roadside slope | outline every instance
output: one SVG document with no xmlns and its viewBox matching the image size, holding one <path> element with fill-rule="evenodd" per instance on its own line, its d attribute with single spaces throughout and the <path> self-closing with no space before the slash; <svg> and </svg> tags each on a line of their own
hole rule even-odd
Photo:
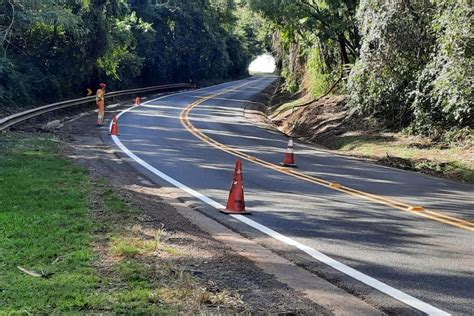
<svg viewBox="0 0 474 316">
<path fill-rule="evenodd" d="M 407 135 L 402 132 L 393 132 L 387 131 L 370 118 L 362 118 L 355 115 L 346 107 L 347 97 L 342 95 L 338 96 L 328 96 L 309 102 L 306 97 L 291 96 L 276 89 L 277 93 L 274 97 L 266 100 L 266 109 L 259 108 L 268 116 L 267 121 L 280 131 L 289 136 L 308 142 L 322 146 L 337 153 L 367 159 L 379 164 L 396 168 L 420 172 L 426 174 L 470 183 L 474 183 L 474 135 L 467 129 L 448 134 L 445 138 L 434 141 L 426 137 Z"/>
</svg>

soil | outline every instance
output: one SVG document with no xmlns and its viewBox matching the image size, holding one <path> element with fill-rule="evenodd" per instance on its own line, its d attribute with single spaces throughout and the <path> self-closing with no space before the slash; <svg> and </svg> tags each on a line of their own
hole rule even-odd
<svg viewBox="0 0 474 316">
<path fill-rule="evenodd" d="M 136 170 L 115 155 L 113 149 L 101 140 L 99 131 L 94 125 L 94 115 L 86 115 L 66 123 L 55 131 L 66 144 L 65 154 L 79 164 L 86 167 L 95 180 L 106 179 L 108 185 L 125 200 L 128 205 L 138 212 L 130 220 L 141 228 L 135 234 L 148 239 L 147 231 L 164 230 L 163 243 L 178 250 L 184 256 L 171 256 L 165 252 L 155 254 L 152 258 L 144 259 L 147 264 L 159 263 L 161 267 L 171 265 L 173 270 L 189 272 L 207 290 L 213 293 L 221 293 L 224 298 L 221 303 L 205 302 L 201 310 L 225 310 L 234 312 L 257 313 L 272 313 L 288 315 L 296 314 L 301 315 L 327 314 L 329 313 L 297 292 L 276 280 L 275 277 L 266 273 L 249 260 L 240 256 L 221 243 L 210 236 L 188 220 L 177 213 L 173 206 L 150 192 L 158 187 L 136 173 Z M 98 264 L 103 274 L 111 273 L 109 266 L 114 257 L 107 249 L 105 241 L 96 243 L 96 248 L 101 258 Z M 97 201 L 92 203 L 95 215 L 109 218 Z M 94 200 L 100 200 L 102 196 L 96 196 Z"/>
<path fill-rule="evenodd" d="M 348 111 L 346 108 L 347 96 L 328 96 L 304 106 L 292 107 L 281 112 L 275 112 L 270 115 L 270 119 L 275 126 L 284 133 L 290 136 L 300 138 L 311 142 L 315 142 L 323 145 L 329 147 L 333 144 L 336 137 L 348 131 L 350 127 L 348 116 Z"/>
<path fill-rule="evenodd" d="M 346 106 L 347 100 L 347 96 L 329 96 L 313 101 L 306 102 L 304 97 L 301 93 L 293 94 L 281 90 L 281 81 L 277 81 L 266 89 L 263 94 L 259 95 L 254 101 L 260 103 L 248 106 L 248 109 L 252 110 L 253 117 L 258 121 L 266 123 L 286 135 L 308 142 L 319 144 L 332 149 L 338 136 L 353 130 L 359 130 L 361 122 L 355 123 L 351 121 L 351 117 Z M 303 100 L 303 104 L 289 107 L 281 111 L 277 110 L 279 106 L 297 99 Z M 369 125 L 366 121 L 364 124 Z"/>
</svg>

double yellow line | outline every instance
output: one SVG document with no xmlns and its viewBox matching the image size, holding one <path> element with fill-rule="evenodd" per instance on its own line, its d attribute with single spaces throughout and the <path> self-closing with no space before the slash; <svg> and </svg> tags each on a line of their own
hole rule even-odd
<svg viewBox="0 0 474 316">
<path fill-rule="evenodd" d="M 187 106 L 180 114 L 180 120 L 189 132 L 206 143 L 226 152 L 238 157 L 265 167 L 294 177 L 311 183 L 319 185 L 360 198 L 368 200 L 433 220 L 470 231 L 474 231 L 474 222 L 472 222 L 443 214 L 423 208 L 423 207 L 411 205 L 382 196 L 358 190 L 344 186 L 338 183 L 332 182 L 314 177 L 292 169 L 286 168 L 281 166 L 244 153 L 219 142 L 206 135 L 194 126 L 189 119 L 189 113 L 196 107 L 206 101 L 229 92 L 234 91 L 249 84 L 257 82 L 264 78 L 260 79 L 243 84 L 231 89 L 227 89 L 223 91 L 201 98 Z"/>
</svg>

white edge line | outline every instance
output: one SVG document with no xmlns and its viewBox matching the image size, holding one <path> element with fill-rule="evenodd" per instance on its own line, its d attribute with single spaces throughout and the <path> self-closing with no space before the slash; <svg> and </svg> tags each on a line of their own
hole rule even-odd
<svg viewBox="0 0 474 316">
<path fill-rule="evenodd" d="M 267 235 L 288 245 L 293 246 L 308 254 L 315 259 L 355 279 L 404 303 L 429 315 L 452 315 L 446 312 L 405 293 L 361 272 L 354 269 L 312 248 L 298 242 L 242 215 L 229 215 L 234 218 L 251 227 Z M 225 208 L 223 205 L 187 186 L 157 169 L 131 152 L 120 140 L 117 136 L 112 135 L 113 142 L 129 157 L 146 169 L 167 182 L 204 202 L 205 203 L 217 209 L 221 209 Z M 142 103 L 142 105 L 161 99 L 189 92 L 188 91 L 178 93 L 164 96 Z M 127 112 L 141 106 L 134 106 L 119 113 L 118 118 Z"/>
</svg>

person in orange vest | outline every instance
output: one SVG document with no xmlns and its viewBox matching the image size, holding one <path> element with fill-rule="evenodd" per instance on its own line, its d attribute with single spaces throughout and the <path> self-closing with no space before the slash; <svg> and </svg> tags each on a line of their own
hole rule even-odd
<svg viewBox="0 0 474 316">
<path fill-rule="evenodd" d="M 98 109 L 98 116 L 97 125 L 101 125 L 100 126 L 104 125 L 105 109 L 105 92 L 106 84 L 104 83 L 100 83 L 99 86 L 100 88 L 97 90 L 96 95 L 96 102 Z"/>
</svg>

